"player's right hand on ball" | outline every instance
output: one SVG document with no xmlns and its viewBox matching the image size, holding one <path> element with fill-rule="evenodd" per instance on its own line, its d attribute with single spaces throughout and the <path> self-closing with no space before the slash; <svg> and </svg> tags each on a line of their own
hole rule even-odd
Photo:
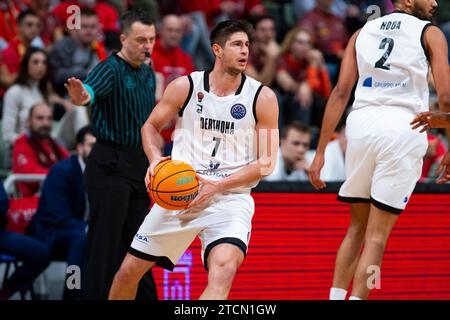
<svg viewBox="0 0 450 320">
<path fill-rule="evenodd" d="M 314 187 L 317 191 L 318 190 L 325 188 L 326 186 L 325 182 L 320 179 L 320 172 L 324 164 L 324 155 L 322 154 L 316 153 L 316 154 L 308 172 L 310 182 Z"/>
</svg>

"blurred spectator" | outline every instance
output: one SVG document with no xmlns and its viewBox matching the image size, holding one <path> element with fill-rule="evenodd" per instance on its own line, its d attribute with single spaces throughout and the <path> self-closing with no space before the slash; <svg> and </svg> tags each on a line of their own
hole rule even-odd
<svg viewBox="0 0 450 320">
<path fill-rule="evenodd" d="M 111 32 L 118 33 L 120 28 L 119 23 L 119 18 L 117 10 L 112 6 L 103 1 L 91 0 L 70 0 L 62 2 L 53 9 L 52 14 L 57 20 L 58 27 L 61 29 L 66 30 L 66 22 L 72 13 L 67 13 L 67 8 L 73 5 L 76 5 L 80 7 L 86 7 L 96 12 L 99 18 L 100 24 L 100 28 L 102 32 Z"/>
<path fill-rule="evenodd" d="M 80 29 L 70 30 L 68 36 L 55 43 L 50 53 L 51 77 L 52 83 L 55 90 L 59 95 L 63 96 L 67 93 L 64 85 L 68 78 L 72 76 L 84 80 L 89 72 L 101 61 L 106 59 L 107 55 L 103 44 L 97 40 L 99 36 L 100 28 L 98 15 L 93 10 L 86 8 L 82 8 L 80 16 Z"/>
<path fill-rule="evenodd" d="M 67 159 L 60 161 L 51 168 L 44 182 L 37 211 L 31 222 L 32 235 L 49 247 L 53 260 L 64 260 L 69 265 L 78 266 L 83 276 L 86 241 L 86 208 L 86 201 L 83 174 L 86 160 L 96 140 L 90 127 L 84 127 L 77 133 L 76 153 Z M 64 299 L 81 299 L 81 290 L 74 289 L 69 291 L 66 286 L 64 293 Z"/>
<path fill-rule="evenodd" d="M 55 36 L 54 34 L 56 26 L 56 21 L 55 17 L 51 14 L 50 10 L 50 0 L 28 0 L 28 8 L 36 12 L 42 22 L 42 26 L 40 36 L 42 40 L 46 47 L 50 45 L 53 41 Z"/>
<path fill-rule="evenodd" d="M 17 28 L 16 23 L 18 16 L 20 12 L 26 9 L 25 3 L 21 0 L 5 0 L 0 3 L 0 50 L 4 49 L 7 45 L 7 43 L 13 40 L 17 35 Z"/>
<path fill-rule="evenodd" d="M 216 24 L 222 21 L 236 19 L 247 19 L 251 17 L 260 16 L 266 14 L 266 10 L 263 5 L 261 0 L 218 0 L 219 7 L 217 13 L 215 13 L 214 22 Z"/>
<path fill-rule="evenodd" d="M 47 174 L 51 166 L 57 162 L 68 157 L 69 153 L 63 146 L 58 144 L 50 135 L 52 129 L 53 119 L 53 113 L 52 108 L 48 106 L 45 102 L 40 102 L 32 106 L 29 112 L 29 117 L 27 122 L 28 132 L 18 137 L 13 147 L 13 165 L 12 169 L 13 173 L 22 173 Z M 39 189 L 39 184 L 35 183 L 18 183 L 17 186 L 20 192 L 23 197 L 30 196 L 36 193 Z"/>
<path fill-rule="evenodd" d="M 309 152 L 311 140 L 311 135 L 310 128 L 306 125 L 298 121 L 294 121 L 283 128 L 281 136 L 281 146 L 279 150 L 277 162 L 273 173 L 265 178 L 265 181 L 308 181 L 308 172 L 313 153 Z"/>
<path fill-rule="evenodd" d="M 444 143 L 440 137 L 430 133 L 427 133 L 428 143 L 428 148 L 423 160 L 422 173 L 421 180 L 424 181 L 428 178 L 431 178 L 435 177 L 435 170 L 441 161 L 447 151 L 447 149 Z"/>
<path fill-rule="evenodd" d="M 314 124 L 320 127 L 326 99 L 329 95 L 331 90 L 331 86 L 327 70 L 322 53 L 318 50 L 312 48 L 312 37 L 309 32 L 299 27 L 296 27 L 288 33 L 282 45 L 282 56 L 276 74 L 277 83 L 284 93 L 282 101 L 282 116 L 285 122 L 293 120 L 299 120 L 309 125 Z"/>
<path fill-rule="evenodd" d="M 153 67 L 156 77 L 156 100 L 159 100 L 168 83 L 180 76 L 187 75 L 194 71 L 194 66 L 191 57 L 180 48 L 181 39 L 183 35 L 182 24 L 180 17 L 171 14 L 163 17 L 159 33 L 159 39 L 156 41 L 152 56 L 153 62 Z M 175 126 L 175 118 L 169 126 L 163 129 L 161 133 L 164 140 L 164 154 L 170 154 L 172 145 L 172 141 L 171 137 Z"/>
<path fill-rule="evenodd" d="M 40 273 L 46 269 L 50 262 L 50 255 L 47 247 L 43 244 L 30 237 L 18 233 L 5 231 L 7 223 L 7 213 L 9 205 L 8 197 L 3 186 L 3 182 L 0 180 L 0 253 L 14 256 L 19 261 L 23 262 L 6 281 L 0 290 L 0 300 L 6 300 L 12 296 L 15 292 L 29 289 L 34 280 Z"/>
<path fill-rule="evenodd" d="M 159 33 L 159 39 L 157 39 L 152 56 L 154 70 L 156 74 L 157 85 L 156 92 L 156 99 L 159 100 L 168 83 L 180 76 L 187 75 L 194 71 L 194 66 L 191 57 L 181 49 L 180 45 L 183 34 L 181 19 L 175 15 L 167 15 L 162 18 Z"/>
<path fill-rule="evenodd" d="M 338 73 L 338 69 L 341 61 L 348 38 L 348 34 L 343 19 L 331 12 L 331 7 L 334 1 L 335 0 L 316 0 L 316 7 L 302 18 L 299 22 L 301 27 L 309 31 L 313 37 L 315 47 L 320 50 L 323 54 L 328 67 L 330 76 L 334 83 Z"/>
<path fill-rule="evenodd" d="M 345 172 L 345 154 L 347 143 L 345 132 L 345 123 L 341 122 L 337 127 L 335 133 L 335 139 L 329 143 L 326 147 L 324 156 L 325 162 L 320 174 L 320 178 L 324 181 L 344 181 L 346 177 Z"/>
<path fill-rule="evenodd" d="M 0 96 L 3 96 L 6 88 L 13 84 L 19 70 L 20 62 L 26 51 L 32 44 L 33 41 L 39 36 L 42 24 L 40 19 L 34 11 L 28 10 L 21 12 L 18 17 L 18 33 L 16 37 L 10 41 L 8 47 L 1 51 L 0 56 L 0 85 L 2 89 L 0 92 Z"/>
<path fill-rule="evenodd" d="M 276 41 L 276 36 L 275 21 L 273 17 L 269 16 L 263 16 L 256 18 L 253 24 L 254 28 L 253 36 L 250 48 L 248 64 L 246 70 L 247 74 L 267 86 L 271 86 L 275 78 L 275 73 L 280 52 L 280 48 Z"/>
</svg>

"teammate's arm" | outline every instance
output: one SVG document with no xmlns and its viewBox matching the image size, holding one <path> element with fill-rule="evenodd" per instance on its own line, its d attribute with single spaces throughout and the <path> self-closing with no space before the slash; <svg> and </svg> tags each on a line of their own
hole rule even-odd
<svg viewBox="0 0 450 320">
<path fill-rule="evenodd" d="M 350 39 L 346 48 L 341 65 L 340 72 L 337 84 L 332 91 L 327 103 L 325 111 L 318 145 L 314 159 L 309 172 L 309 178 L 312 185 L 318 190 L 323 188 L 327 185 L 320 179 L 320 172 L 324 164 L 324 157 L 325 149 L 347 105 L 353 88 L 358 78 L 358 74 L 356 57 L 355 44 L 359 31 L 357 31 Z"/>
<path fill-rule="evenodd" d="M 257 99 L 256 108 L 256 115 L 257 121 L 256 130 L 257 160 L 242 168 L 230 176 L 220 181 L 214 181 L 206 180 L 199 176 L 197 176 L 202 184 L 202 188 L 198 196 L 189 204 L 188 208 L 199 206 L 204 203 L 218 193 L 223 193 L 229 190 L 244 186 L 248 186 L 273 172 L 276 162 L 279 142 L 278 121 L 278 104 L 277 99 L 273 91 L 267 87 L 263 87 Z"/>
<path fill-rule="evenodd" d="M 143 148 L 146 154 L 150 164 L 150 171 L 153 176 L 153 169 L 160 161 L 166 159 L 162 157 L 160 149 L 160 132 L 164 127 L 168 123 L 175 117 L 188 97 L 190 85 L 189 80 L 186 75 L 185 77 L 180 77 L 169 83 L 160 102 L 155 107 L 141 129 L 141 132 Z"/>
</svg>

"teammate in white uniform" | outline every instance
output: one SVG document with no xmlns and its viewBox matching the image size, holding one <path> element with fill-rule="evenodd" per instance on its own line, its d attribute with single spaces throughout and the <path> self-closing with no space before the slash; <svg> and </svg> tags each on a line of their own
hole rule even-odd
<svg viewBox="0 0 450 320">
<path fill-rule="evenodd" d="M 375 285 L 388 237 L 399 215 L 406 205 L 420 175 L 423 157 L 427 147 L 426 134 L 411 129 L 410 123 L 417 113 L 429 110 L 427 75 L 430 64 L 442 106 L 448 109 L 449 73 L 447 57 L 447 44 L 443 33 L 428 22 L 437 6 L 436 0 L 395 0 L 396 12 L 368 22 L 352 36 L 345 51 L 338 82 L 329 99 L 326 108 L 316 155 L 310 170 L 310 181 L 317 190 L 326 186 L 320 179 L 320 171 L 324 163 L 324 150 L 347 104 L 353 87 L 356 83 L 355 99 L 352 111 L 347 119 L 346 181 L 340 189 L 338 199 L 350 203 L 351 221 L 346 235 L 337 253 L 333 282 L 329 299 L 345 299 L 350 281 L 354 279 L 350 299 L 367 299 L 371 287 Z"/>
<path fill-rule="evenodd" d="M 202 258 L 208 273 L 208 284 L 200 299 L 226 299 L 236 272 L 246 255 L 251 229 L 251 221 L 254 211 L 254 203 L 249 191 L 262 177 L 271 174 L 275 165 L 278 148 L 278 107 L 275 94 L 268 88 L 244 74 L 249 52 L 250 24 L 242 21 L 226 21 L 217 25 L 211 33 L 211 45 L 216 58 L 213 71 L 195 72 L 188 76 L 178 78 L 169 84 L 160 103 L 156 106 L 142 129 L 143 146 L 149 160 L 151 174 L 158 163 L 168 158 L 161 156 L 158 141 L 159 132 L 174 116 L 178 116 L 171 159 L 185 161 L 193 166 L 201 183 L 200 192 L 186 211 L 168 211 L 155 204 L 141 226 L 132 243 L 128 253 L 114 279 L 109 299 L 134 299 L 139 280 L 155 263 L 164 268 L 171 270 L 198 234 L 202 242 Z"/>
</svg>

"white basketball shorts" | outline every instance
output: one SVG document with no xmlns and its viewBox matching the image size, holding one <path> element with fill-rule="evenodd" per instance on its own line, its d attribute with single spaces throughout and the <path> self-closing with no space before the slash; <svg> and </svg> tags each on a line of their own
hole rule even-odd
<svg viewBox="0 0 450 320">
<path fill-rule="evenodd" d="M 198 234 L 202 244 L 202 259 L 206 270 L 207 268 L 207 259 L 210 252 L 217 244 L 227 243 L 235 245 L 246 255 L 251 232 L 251 222 L 254 212 L 254 200 L 250 194 L 227 194 L 218 196 L 212 204 L 201 212 L 193 215 L 185 211 L 177 211 L 167 210 L 155 204 L 153 206 L 140 227 L 132 242 L 129 253 L 135 256 L 148 261 L 154 261 L 161 267 L 172 271 L 177 262 Z"/>
<path fill-rule="evenodd" d="M 428 144 L 426 134 L 411 129 L 410 123 L 415 116 L 413 112 L 403 107 L 366 107 L 352 111 L 348 117 L 346 126 L 347 148 L 345 156 L 346 180 L 339 190 L 338 200 L 346 202 L 369 202 L 381 209 L 399 215 L 405 207 L 421 175 L 422 165 L 422 160 L 426 152 Z"/>
</svg>

